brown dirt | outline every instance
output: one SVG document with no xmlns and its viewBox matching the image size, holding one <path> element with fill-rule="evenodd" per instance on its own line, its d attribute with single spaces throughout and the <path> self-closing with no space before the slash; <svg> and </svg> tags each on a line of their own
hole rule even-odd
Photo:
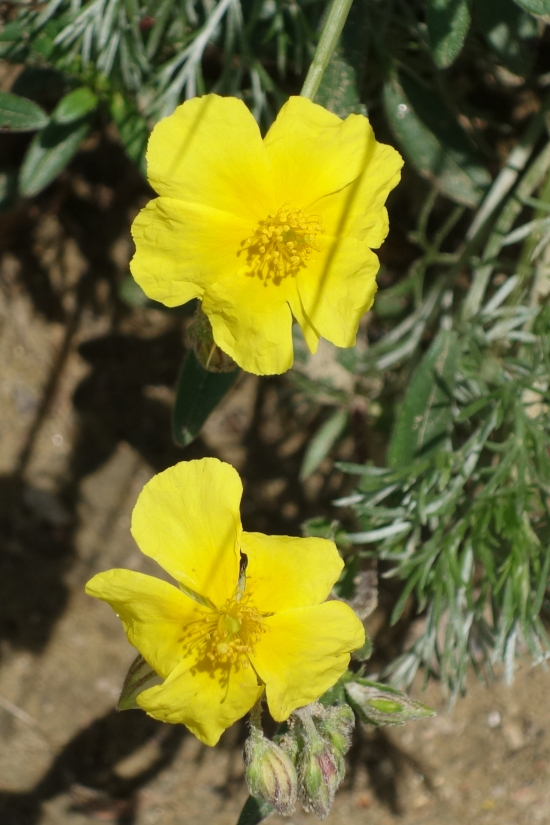
<svg viewBox="0 0 550 825">
<path fill-rule="evenodd" d="M 217 749 L 205 748 L 181 727 L 163 726 L 137 711 L 115 714 L 114 704 L 133 653 L 109 608 L 83 595 L 83 583 L 96 572 L 116 565 L 158 574 L 154 565 L 140 554 L 129 533 L 130 514 L 140 489 L 152 474 L 182 459 L 214 454 L 234 464 L 244 477 L 243 521 L 246 529 L 298 535 L 304 518 L 331 512 L 330 503 L 350 482 L 333 470 L 334 455 L 303 485 L 297 479 L 306 443 L 323 413 L 286 380 L 243 377 L 207 425 L 201 438 L 183 451 L 170 438 L 170 413 L 177 373 L 184 350 L 184 319 L 152 309 L 129 309 L 118 299 L 118 285 L 126 274 L 131 249 L 128 224 L 148 195 L 147 187 L 124 158 L 114 139 L 97 133 L 59 181 L 39 197 L 0 215 L 0 726 L 0 822 L 4 825 L 83 825 L 91 819 L 141 825 L 232 825 L 246 797 L 241 752 L 246 730 L 242 722 L 226 733 Z M 396 730 L 360 730 L 349 760 L 348 775 L 328 822 L 380 825 L 395 823 L 507 825 L 550 821 L 550 711 L 547 672 L 524 663 L 511 690 L 498 681 L 487 689 L 472 679 L 468 693 L 449 716 L 436 683 L 421 698 L 438 709 L 439 717 Z M 385 619 L 392 592 L 382 591 L 381 606 L 371 623 L 379 660 L 394 654 L 404 629 L 389 633 Z M 340 457 L 360 461 L 380 448 L 369 440 L 363 413 L 358 409 L 351 436 L 341 446 Z M 22 148 L 8 135 L 1 149 L 16 157 Z M 299 812 L 285 822 L 306 823 L 306 815 Z M 327 369 L 323 353 L 318 368 Z"/>
</svg>

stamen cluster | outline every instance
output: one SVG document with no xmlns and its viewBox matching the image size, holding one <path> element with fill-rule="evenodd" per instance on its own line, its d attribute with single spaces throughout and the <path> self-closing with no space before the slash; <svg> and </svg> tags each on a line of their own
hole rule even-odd
<svg viewBox="0 0 550 825">
<path fill-rule="evenodd" d="M 255 233 L 243 243 L 249 250 L 249 263 L 253 264 L 254 272 L 267 280 L 270 276 L 275 280 L 291 275 L 295 275 L 299 268 L 309 262 L 313 251 L 320 249 L 315 243 L 315 238 L 322 230 L 322 222 L 318 216 L 307 216 L 302 209 L 293 209 L 286 203 L 273 215 L 268 215 L 267 219 L 260 221 Z"/>
<path fill-rule="evenodd" d="M 184 627 L 185 634 L 182 640 L 186 653 L 195 653 L 198 662 L 207 658 L 213 663 L 238 665 L 246 669 L 249 665 L 248 655 L 253 653 L 258 640 L 265 630 L 260 612 L 250 602 L 249 593 L 241 597 L 237 594 L 227 601 L 220 611 L 210 611 L 202 618 Z"/>
</svg>

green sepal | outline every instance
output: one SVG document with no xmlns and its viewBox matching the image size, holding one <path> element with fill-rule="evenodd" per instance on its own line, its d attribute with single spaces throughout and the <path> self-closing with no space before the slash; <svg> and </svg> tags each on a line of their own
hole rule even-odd
<svg viewBox="0 0 550 825">
<path fill-rule="evenodd" d="M 135 699 L 141 692 L 151 687 L 162 683 L 162 679 L 139 654 L 130 667 L 124 682 L 123 687 L 117 705 L 117 710 L 121 711 L 140 708 Z"/>
</svg>

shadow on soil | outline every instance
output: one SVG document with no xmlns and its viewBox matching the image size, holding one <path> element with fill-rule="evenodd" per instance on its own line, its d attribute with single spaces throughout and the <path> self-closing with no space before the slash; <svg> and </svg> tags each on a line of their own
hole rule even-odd
<svg viewBox="0 0 550 825">
<path fill-rule="evenodd" d="M 69 793 L 72 809 L 106 820 L 115 821 L 122 825 L 130 825 L 134 823 L 138 805 L 138 792 L 172 762 L 186 733 L 184 726 L 170 726 L 154 721 L 141 712 L 118 713 L 112 710 L 75 736 L 54 760 L 49 770 L 33 789 L 24 793 L 0 793 L 0 819 L 4 825 L 34 825 L 41 820 L 42 804 L 64 793 Z M 147 767 L 130 777 L 122 776 L 117 771 L 117 765 L 148 743 L 156 744 L 156 756 Z"/>
<path fill-rule="evenodd" d="M 75 558 L 74 539 L 81 482 L 110 458 L 121 440 L 130 443 L 152 467 L 159 471 L 182 459 L 182 452 L 171 440 L 170 410 L 166 404 L 146 396 L 145 386 L 152 385 L 174 386 L 182 353 L 181 338 L 176 330 L 146 341 L 135 336 L 111 335 L 82 344 L 81 353 L 93 368 L 74 393 L 74 404 L 80 415 L 79 429 L 70 459 L 68 473 L 59 490 L 54 493 L 33 486 L 24 480 L 24 474 L 51 397 L 55 394 L 60 365 L 55 363 L 45 391 L 46 401 L 40 405 L 14 474 L 0 478 L 0 639 L 6 639 L 15 647 L 40 652 L 46 644 L 55 623 L 62 614 L 68 598 L 68 590 L 63 581 Z M 186 451 L 186 456 L 193 457 L 200 453 L 200 446 L 193 446 Z"/>
<path fill-rule="evenodd" d="M 37 825 L 42 820 L 43 804 L 63 794 L 68 795 L 70 809 L 101 820 L 114 821 L 121 825 L 134 825 L 140 806 L 140 792 L 173 762 L 184 739 L 189 734 L 182 725 L 166 725 L 151 719 L 141 712 L 119 712 L 112 710 L 78 733 L 56 757 L 42 779 L 30 791 L 19 793 L 0 792 L 0 820 L 3 825 Z M 397 816 L 403 813 L 399 798 L 400 779 L 406 767 L 423 776 L 428 790 L 433 790 L 427 772 L 419 762 L 393 744 L 382 729 L 368 734 L 363 733 L 357 738 L 350 754 L 346 784 L 353 784 L 355 774 L 360 764 L 366 765 L 373 793 Z M 241 751 L 248 732 L 245 722 L 241 719 L 222 739 L 218 746 L 235 753 L 230 763 L 239 766 L 237 771 L 230 770 L 221 783 L 213 789 L 224 800 L 231 799 L 243 784 Z M 144 767 L 128 772 L 128 766 L 139 750 L 148 745 L 154 746 L 154 755 Z M 193 761 L 196 767 L 202 762 L 208 749 L 202 746 Z"/>
</svg>

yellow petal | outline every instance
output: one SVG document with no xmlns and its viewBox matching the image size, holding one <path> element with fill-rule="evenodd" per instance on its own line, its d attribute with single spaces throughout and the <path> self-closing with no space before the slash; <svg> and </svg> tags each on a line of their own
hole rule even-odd
<svg viewBox="0 0 550 825">
<path fill-rule="evenodd" d="M 189 669 L 188 665 L 184 664 L 172 672 L 163 684 L 144 691 L 136 698 L 141 708 L 154 718 L 164 722 L 184 724 L 198 738 L 205 744 L 211 746 L 215 745 L 224 731 L 249 711 L 263 693 L 264 685 L 258 685 L 257 677 L 252 667 L 235 669 L 231 668 L 211 668 L 204 664 Z"/>
<path fill-rule="evenodd" d="M 362 624 L 349 606 L 342 602 L 330 601 L 320 605 L 283 611 L 265 619 L 264 624 L 267 630 L 258 641 L 255 652 L 250 658 L 261 680 L 265 682 L 268 707 L 273 718 L 277 721 L 285 721 L 292 711 L 316 700 L 332 686 L 345 671 L 348 665 L 351 651 L 359 648 L 364 644 L 365 636 Z"/>
<path fill-rule="evenodd" d="M 287 202 L 296 209 L 309 207 L 319 199 L 343 188 L 356 178 L 369 163 L 375 153 L 377 144 L 369 121 L 363 115 L 351 115 L 343 121 L 322 107 L 303 97 L 291 97 L 282 109 L 265 137 L 265 146 L 273 167 L 274 184 L 277 188 L 278 207 Z"/>
<path fill-rule="evenodd" d="M 202 308 L 209 318 L 212 326 L 214 339 L 220 348 L 234 359 L 246 371 L 260 375 L 280 374 L 289 369 L 293 364 L 292 327 L 292 316 L 287 300 L 287 289 L 295 290 L 294 280 L 285 279 L 283 283 L 276 285 L 271 281 L 263 282 L 256 276 L 242 272 L 235 278 L 221 278 L 215 283 L 208 286 L 203 299 Z"/>
<path fill-rule="evenodd" d="M 389 193 L 399 182 L 403 161 L 399 153 L 390 146 L 376 143 L 375 151 L 364 168 L 355 180 L 342 189 L 321 199 L 311 206 L 311 210 L 321 218 L 324 234 L 331 236 L 349 235 L 365 242 L 370 248 L 378 248 L 387 236 L 389 225 L 387 211 L 384 205 Z"/>
<path fill-rule="evenodd" d="M 244 103 L 233 97 L 223 98 L 212 94 L 187 101 L 177 108 L 172 115 L 163 119 L 155 126 L 149 141 L 147 152 L 148 178 L 154 189 L 161 195 L 207 206 L 255 221 L 265 217 L 273 207 L 271 188 L 271 166 L 256 122 Z"/>
<path fill-rule="evenodd" d="M 252 603 L 263 613 L 274 613 L 282 610 L 319 604 L 325 600 L 339 577 L 344 564 L 333 542 L 317 537 L 300 538 L 281 536 L 269 536 L 259 533 L 243 532 L 241 538 L 241 550 L 247 556 L 246 579 L 246 592 L 250 594 Z"/>
<path fill-rule="evenodd" d="M 211 457 L 200 460 L 182 462 L 153 477 L 144 487 L 134 509 L 132 519 L 132 533 L 142 552 L 156 560 L 167 572 L 183 585 L 220 606 L 233 595 L 238 581 L 239 565 L 238 544 L 241 532 L 239 509 L 243 486 L 238 474 L 231 466 Z"/>
<path fill-rule="evenodd" d="M 161 676 L 167 677 L 172 670 L 183 661 L 184 655 L 181 639 L 184 625 L 201 618 L 207 611 L 172 585 L 159 579 L 138 572 L 122 569 L 112 569 L 94 576 L 86 585 L 86 593 L 109 603 L 121 620 L 129 642 L 137 649 L 152 668 Z"/>
<path fill-rule="evenodd" d="M 171 307 L 180 305 L 196 297 L 202 297 L 206 285 L 220 276 L 237 277 L 237 273 L 244 264 L 242 243 L 254 232 L 254 224 L 218 210 L 166 197 L 161 197 L 151 201 L 139 214 L 132 225 L 132 233 L 136 247 L 136 251 L 130 266 L 135 279 L 149 297 Z"/>
<path fill-rule="evenodd" d="M 334 239 L 322 236 L 317 239 L 319 243 L 319 249 L 307 266 L 300 270 L 297 276 L 298 291 L 308 318 L 322 336 L 337 346 L 349 347 L 354 345 L 359 322 L 362 316 L 372 305 L 377 287 L 375 278 L 379 267 L 378 258 L 364 242 L 351 238 Z"/>
</svg>

